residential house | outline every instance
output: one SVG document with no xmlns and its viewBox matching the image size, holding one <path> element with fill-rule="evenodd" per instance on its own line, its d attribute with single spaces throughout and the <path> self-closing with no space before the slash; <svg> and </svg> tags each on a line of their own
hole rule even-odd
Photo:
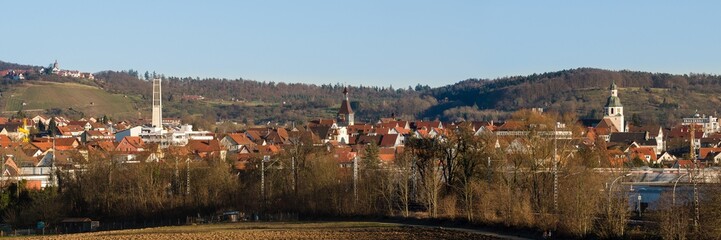
<svg viewBox="0 0 721 240">
<path fill-rule="evenodd" d="M 134 153 L 141 152 L 145 150 L 145 145 L 143 139 L 139 137 L 135 136 L 126 136 L 119 142 L 115 148 L 115 151 L 121 152 Z"/>
<path fill-rule="evenodd" d="M 380 147 L 387 148 L 394 148 L 403 144 L 404 140 L 404 137 L 398 134 L 384 134 L 386 135 L 382 135 L 382 138 L 378 146 Z"/>
<path fill-rule="evenodd" d="M 26 138 L 28 135 L 28 131 L 26 130 L 23 122 L 7 122 L 4 124 L 0 124 L 0 135 L 5 135 L 12 139 L 14 141 L 19 141 Z"/>
<path fill-rule="evenodd" d="M 676 156 L 669 154 L 671 153 L 665 152 L 664 153 L 660 155 L 657 159 L 659 162 L 665 163 L 674 162 L 677 160 Z"/>
<path fill-rule="evenodd" d="M 63 138 L 80 138 L 83 132 L 86 131 L 85 127 L 77 125 L 67 125 L 65 126 L 59 126 L 57 127 L 58 131 L 58 135 L 56 135 L 56 137 Z"/>
<path fill-rule="evenodd" d="M 93 141 L 112 141 L 116 138 L 113 134 L 108 131 L 102 130 L 85 130 L 81 136 L 81 140 L 83 143 L 87 143 Z"/>
<path fill-rule="evenodd" d="M 396 149 L 394 148 L 389 148 L 381 147 L 380 149 L 379 147 L 378 157 L 382 165 L 383 164 L 390 164 L 394 162 L 396 157 Z"/>
<path fill-rule="evenodd" d="M 652 164 L 656 164 L 660 163 L 657 159 L 657 154 L 656 156 L 655 148 L 651 147 L 634 147 L 629 150 L 628 155 L 629 153 L 629 160 L 633 160 L 637 158 L 642 160 L 647 163 Z"/>
<path fill-rule="evenodd" d="M 357 160 L 358 154 L 357 156 L 357 152 L 352 151 L 352 148 L 346 147 L 339 147 L 337 148 L 333 148 L 333 157 L 336 161 L 338 164 L 340 168 L 347 168 L 349 169 L 353 167 L 353 160 Z"/>
<path fill-rule="evenodd" d="M 217 139 L 212 140 L 189 140 L 186 146 L 187 150 L 193 154 L 194 154 L 197 159 L 207 159 L 216 158 L 222 161 L 226 161 L 226 155 L 227 151 L 225 150 Z"/>
<path fill-rule="evenodd" d="M 661 126 L 655 125 L 644 126 L 640 126 L 628 125 L 628 132 L 638 132 L 636 133 L 644 132 L 648 132 L 648 138 L 652 138 L 656 140 L 657 143 L 656 152 L 658 155 L 666 150 L 666 140 L 664 130 Z"/>
<path fill-rule="evenodd" d="M 410 128 L 416 130 L 425 128 L 426 129 L 437 128 L 441 129 L 444 128 L 442 122 L 438 121 L 415 121 L 410 124 Z"/>
<path fill-rule="evenodd" d="M 221 145 L 223 145 L 230 152 L 238 152 L 244 148 L 249 149 L 248 147 L 256 145 L 246 134 L 242 133 L 232 133 L 228 134 L 220 140 Z"/>
<path fill-rule="evenodd" d="M 280 145 L 289 143 L 289 136 L 288 131 L 284 128 L 277 128 L 268 132 L 266 136 L 265 137 L 266 142 L 270 144 Z"/>
<path fill-rule="evenodd" d="M 610 136 L 609 143 L 622 143 L 632 145 L 636 145 L 640 147 L 651 147 L 656 155 L 660 154 L 664 148 L 663 143 L 657 142 L 656 138 L 651 138 L 649 132 L 613 132 Z"/>
<path fill-rule="evenodd" d="M 610 149 L 607 151 L 608 155 L 608 159 L 611 166 L 612 167 L 623 167 L 623 166 L 628 160 L 628 159 L 625 153 L 619 149 Z"/>
<path fill-rule="evenodd" d="M 71 150 L 77 149 L 81 145 L 80 141 L 76 138 L 56 138 L 54 141 L 54 148 L 60 151 Z"/>
</svg>

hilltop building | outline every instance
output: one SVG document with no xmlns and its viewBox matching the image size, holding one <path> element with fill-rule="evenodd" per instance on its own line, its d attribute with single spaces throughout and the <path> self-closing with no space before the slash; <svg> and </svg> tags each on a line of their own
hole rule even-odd
<svg viewBox="0 0 721 240">
<path fill-rule="evenodd" d="M 57 60 L 54 60 L 56 61 L 52 64 L 51 73 L 55 74 L 59 74 L 60 70 L 59 65 Z"/>
<path fill-rule="evenodd" d="M 90 79 L 94 79 L 94 75 L 91 73 L 85 72 L 81 72 L 77 70 L 65 70 L 61 69 L 57 60 L 56 59 L 54 63 L 50 65 L 48 69 L 43 68 L 40 72 L 44 72 L 48 74 L 52 74 L 67 77 L 83 78 Z"/>
</svg>

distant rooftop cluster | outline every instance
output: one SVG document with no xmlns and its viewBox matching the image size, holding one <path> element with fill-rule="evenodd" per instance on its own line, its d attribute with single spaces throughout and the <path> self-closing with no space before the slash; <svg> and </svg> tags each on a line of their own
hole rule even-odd
<svg viewBox="0 0 721 240">
<path fill-rule="evenodd" d="M 402 154 L 409 139 L 436 139 L 442 142 L 461 129 L 470 130 L 473 135 L 493 136 L 496 148 L 508 154 L 529 152 L 532 144 L 529 136 L 555 140 L 574 147 L 564 149 L 559 155 L 574 155 L 583 147 L 605 147 L 609 163 L 618 167 L 638 160 L 649 166 L 669 167 L 718 165 L 721 160 L 721 129 L 718 118 L 699 114 L 683 119 L 683 123 L 668 129 L 657 126 L 636 126 L 625 121 L 623 108 L 616 84 L 611 85 L 609 100 L 605 107 L 603 119 L 578 122 L 584 127 L 582 133 L 575 133 L 571 126 L 561 123 L 531 123 L 516 119 L 501 121 L 467 121 L 455 122 L 404 120 L 393 116 L 370 123 L 355 122 L 355 113 L 350 104 L 350 92 L 345 89 L 335 118 L 311 120 L 302 125 L 278 125 L 250 126 L 241 131 L 224 133 L 194 130 L 192 125 L 182 124 L 179 119 L 163 118 L 159 80 L 154 87 L 153 119 L 149 122 L 144 120 L 114 121 L 105 117 L 95 118 L 67 119 L 61 116 L 38 115 L 26 118 L 0 118 L 0 152 L 7 168 L 1 177 L 26 180 L 31 188 L 42 188 L 56 184 L 51 176 L 54 170 L 74 171 L 83 168 L 84 164 L 99 159 L 109 159 L 125 164 L 144 162 L 165 162 L 169 153 L 193 161 L 204 161 L 215 159 L 231 162 L 237 172 L 258 167 L 252 163 L 254 159 L 273 159 L 286 153 L 290 147 L 305 144 L 326 148 L 341 169 L 351 169 L 371 145 L 377 147 L 381 166 L 392 163 Z M 539 108 L 528 112 L 540 116 L 546 114 Z"/>
</svg>

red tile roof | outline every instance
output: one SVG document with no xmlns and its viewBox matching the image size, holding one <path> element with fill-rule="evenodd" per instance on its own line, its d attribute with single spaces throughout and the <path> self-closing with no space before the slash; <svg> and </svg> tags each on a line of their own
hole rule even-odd
<svg viewBox="0 0 721 240">
<path fill-rule="evenodd" d="M 629 154 L 630 159 L 633 159 L 637 157 L 641 159 L 641 160 L 654 162 L 658 159 L 653 148 L 649 147 L 635 147 L 637 148 L 632 148 L 630 151 L 630 156 Z"/>
<path fill-rule="evenodd" d="M 352 151 L 352 150 L 353 149 L 345 147 L 347 148 L 334 148 L 333 151 L 334 151 L 333 156 L 337 163 L 349 163 L 353 161 L 353 160 L 357 155 L 357 153 Z"/>
<path fill-rule="evenodd" d="M 6 135 L 0 135 L 0 147 L 7 147 L 12 144 L 12 142 L 10 138 Z"/>
<path fill-rule="evenodd" d="M 712 154 L 712 156 L 715 156 L 716 154 L 721 152 L 721 148 L 700 148 L 699 151 L 699 158 L 702 159 L 703 159 L 707 158 L 709 154 Z"/>
<path fill-rule="evenodd" d="M 394 147 L 397 140 L 399 136 L 398 134 L 385 134 L 384 136 L 383 134 L 381 141 L 379 145 L 381 147 Z"/>
<path fill-rule="evenodd" d="M 134 136 L 126 136 L 120 141 L 128 141 L 126 142 L 136 148 L 143 148 L 145 144 L 141 137 Z"/>
<path fill-rule="evenodd" d="M 192 152 L 214 152 L 221 151 L 222 149 L 219 143 L 219 141 L 214 139 L 215 140 L 189 140 L 187 145 L 185 146 Z"/>
<path fill-rule="evenodd" d="M 393 162 L 395 159 L 396 153 L 395 149 L 391 148 L 379 148 L 379 151 L 378 156 L 381 161 L 381 162 L 386 163 Z"/>
<path fill-rule="evenodd" d="M 511 121 L 507 121 L 497 128 L 498 131 L 514 131 L 523 130 L 526 128 L 523 123 L 524 122 L 509 120 Z"/>
<path fill-rule="evenodd" d="M 104 151 L 109 152 L 114 150 L 115 148 L 115 144 L 113 141 L 107 140 L 109 141 L 94 141 L 89 143 L 88 146 L 92 149 Z"/>
<path fill-rule="evenodd" d="M 243 133 L 233 133 L 226 135 L 230 138 L 237 144 L 240 145 L 244 145 L 253 144 L 253 142 Z"/>
<path fill-rule="evenodd" d="M 51 149 L 53 145 L 52 142 L 31 142 L 31 145 L 36 148 L 44 152 L 48 150 L 49 149 Z"/>
<path fill-rule="evenodd" d="M 348 131 L 349 134 L 358 133 L 363 134 L 371 132 L 373 128 L 373 126 L 368 124 L 355 124 L 357 125 L 352 125 L 347 127 Z"/>
</svg>

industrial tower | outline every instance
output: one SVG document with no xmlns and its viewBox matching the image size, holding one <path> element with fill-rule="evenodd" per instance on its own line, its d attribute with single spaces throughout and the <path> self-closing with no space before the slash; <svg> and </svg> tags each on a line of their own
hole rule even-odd
<svg viewBox="0 0 721 240">
<path fill-rule="evenodd" d="M 158 78 L 154 78 L 153 83 L 152 116 L 152 121 L 151 126 L 157 128 L 162 128 L 162 103 L 161 84 L 162 80 Z"/>
</svg>

